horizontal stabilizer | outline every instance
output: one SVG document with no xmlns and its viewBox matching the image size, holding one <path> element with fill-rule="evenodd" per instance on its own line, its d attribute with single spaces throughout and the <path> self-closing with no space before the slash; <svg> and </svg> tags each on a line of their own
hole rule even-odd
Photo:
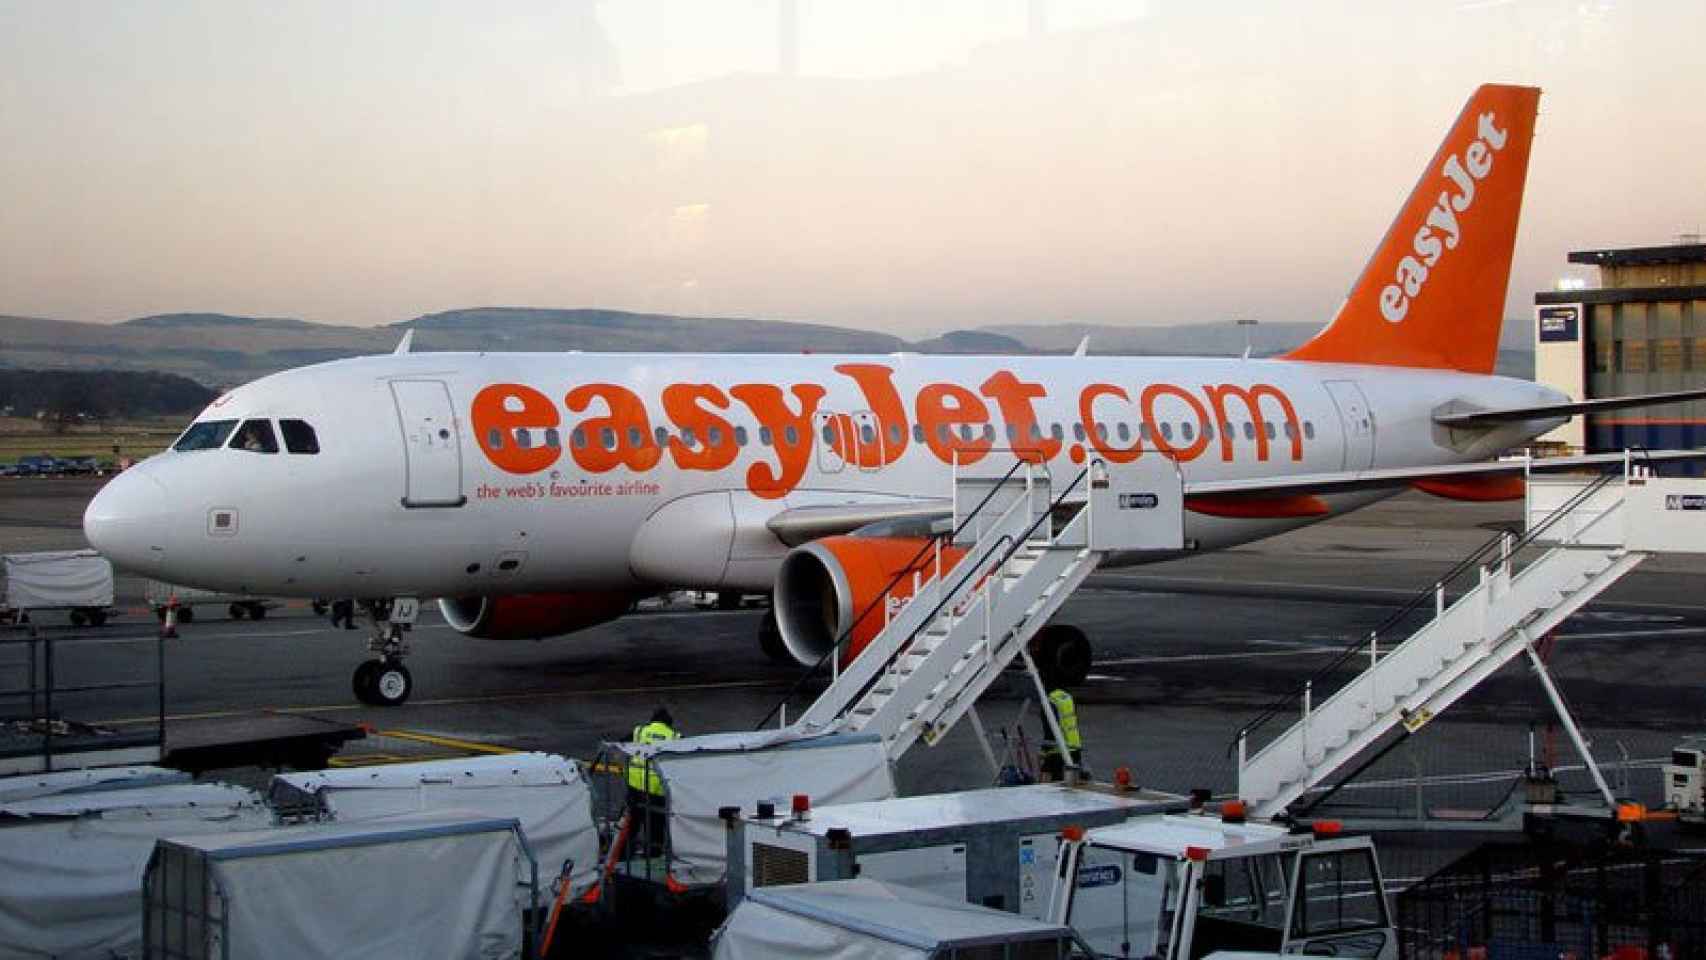
<svg viewBox="0 0 1706 960">
<path fill-rule="evenodd" d="M 1563 403 L 1435 415 L 1434 421 L 1444 426 L 1464 428 L 1489 427 L 1504 423 L 1546 419 L 1651 405 L 1706 399 L 1706 389 L 1688 390 Z"/>
</svg>

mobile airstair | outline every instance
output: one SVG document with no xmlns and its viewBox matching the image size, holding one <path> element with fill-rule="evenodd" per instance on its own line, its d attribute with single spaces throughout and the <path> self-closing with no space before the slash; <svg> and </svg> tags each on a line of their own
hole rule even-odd
<svg viewBox="0 0 1706 960">
<path fill-rule="evenodd" d="M 975 704 L 978 698 L 1016 658 L 1038 676 L 1026 645 L 1108 554 L 1183 549 L 1183 482 L 1173 461 L 1154 458 L 1112 469 L 1094 460 L 1058 489 L 1044 466 L 1021 459 L 1002 475 L 982 475 L 963 468 L 956 471 L 953 516 L 943 534 L 928 541 L 910 568 L 917 568 L 907 600 L 891 602 L 898 580 L 862 616 L 886 617 L 884 626 L 847 666 L 840 666 L 846 635 L 825 658 L 834 673 L 831 684 L 789 726 L 803 732 L 826 730 L 879 735 L 893 761 L 920 740 L 934 746 Z M 963 549 L 956 563 L 946 557 Z"/>
<path fill-rule="evenodd" d="M 1543 637 L 1655 553 L 1706 553 L 1706 483 L 1698 479 L 1655 477 L 1638 464 L 1626 463 L 1622 473 L 1598 476 L 1528 477 L 1524 536 L 1502 535 L 1475 552 L 1425 594 L 1343 654 L 1296 693 L 1246 725 L 1237 738 L 1239 793 L 1256 817 L 1275 817 L 1391 734 L 1413 734 L 1510 661 L 1526 654 L 1608 805 L 1615 802 L 1535 648 Z M 1445 584 L 1460 572 L 1474 574 L 1473 586 L 1449 603 Z M 1315 689 L 1360 666 L 1360 672 L 1318 703 Z M 1292 723 L 1252 752 L 1252 741 L 1272 723 L 1295 717 Z M 1404 617 L 1418 606 L 1426 622 L 1411 633 Z"/>
</svg>

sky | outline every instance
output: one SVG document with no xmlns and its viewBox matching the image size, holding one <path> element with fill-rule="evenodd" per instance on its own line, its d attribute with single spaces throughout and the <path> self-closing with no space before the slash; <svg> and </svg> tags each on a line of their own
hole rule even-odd
<svg viewBox="0 0 1706 960">
<path fill-rule="evenodd" d="M 174 311 L 215 311 L 368 326 L 465 306 L 587 307 L 834 323 L 917 338 L 990 323 L 1131 324 L 1326 321 L 1338 305 L 1467 96 L 1481 81 L 1525 82 L 1545 89 L 1506 316 L 1529 317 L 1534 292 L 1592 271 L 1565 263 L 1567 250 L 1667 243 L 1706 224 L 1706 116 L 1699 111 L 1698 37 L 1706 35 L 1706 3 L 1662 0 L 1545 0 L 1209 2 L 1082 0 L 619 0 L 505 3 L 0 0 L 0 313 L 99 322 Z"/>
</svg>

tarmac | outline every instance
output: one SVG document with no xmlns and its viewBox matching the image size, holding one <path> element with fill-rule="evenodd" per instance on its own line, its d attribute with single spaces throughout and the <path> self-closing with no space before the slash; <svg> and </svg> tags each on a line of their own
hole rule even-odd
<svg viewBox="0 0 1706 960">
<path fill-rule="evenodd" d="M 681 606 L 633 615 L 575 635 L 544 641 L 468 641 L 448 628 L 430 605 L 410 637 L 415 696 L 399 709 L 362 706 L 351 693 L 351 671 L 366 655 L 365 632 L 334 629 L 302 601 L 289 601 L 259 623 L 204 610 L 166 645 L 166 741 L 198 724 L 242 723 L 277 714 L 364 723 L 375 735 L 347 745 L 337 760 L 348 763 L 494 749 L 543 750 L 591 761 L 605 740 L 621 740 L 659 704 L 667 705 L 686 734 L 752 728 L 798 678 L 799 669 L 768 660 L 757 645 L 760 610 L 712 612 Z M 1087 630 L 1096 651 L 1090 679 L 1075 692 L 1090 766 L 1103 777 L 1126 765 L 1140 784 L 1175 791 L 1236 789 L 1234 738 L 1244 722 L 1306 679 L 1491 535 L 1520 526 L 1521 503 L 1462 505 L 1412 492 L 1347 516 L 1242 548 L 1161 564 L 1097 573 L 1056 618 Z M 1551 658 L 1554 674 L 1620 791 L 1654 805 L 1662 798 L 1659 766 L 1679 737 L 1699 731 L 1706 692 L 1706 557 L 1652 560 L 1566 625 Z M 1402 808 L 1424 780 L 1426 806 L 1477 807 L 1497 802 L 1532 755 L 1562 770 L 1567 788 L 1585 787 L 1567 739 L 1547 729 L 1551 714 L 1537 680 L 1520 663 L 1507 668 L 1366 776 L 1387 783 L 1364 794 Z M 79 518 L 101 479 L 0 479 L 0 553 L 84 547 Z M 77 631 L 45 620 L 42 628 L 58 633 L 61 671 L 149 669 L 155 645 L 125 642 L 156 635 L 156 623 L 142 603 L 143 580 L 120 574 L 117 619 L 102 629 Z M 987 786 L 992 772 L 964 722 L 938 746 L 913 748 L 896 770 L 900 790 L 912 794 Z M 1011 673 L 987 693 L 978 708 L 998 754 L 1018 739 L 1014 722 L 1033 692 L 1026 677 Z M 121 691 L 87 705 L 79 719 L 119 727 L 154 722 L 152 693 Z M 1414 880 L 1460 844 L 1439 839 L 1410 844 L 1431 854 L 1387 863 L 1393 880 Z M 1040 728 L 1032 706 L 1020 726 L 1033 746 Z"/>
</svg>

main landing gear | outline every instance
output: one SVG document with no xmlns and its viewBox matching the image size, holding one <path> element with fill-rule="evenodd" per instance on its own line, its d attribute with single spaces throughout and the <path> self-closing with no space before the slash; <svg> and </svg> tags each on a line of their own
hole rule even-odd
<svg viewBox="0 0 1706 960">
<path fill-rule="evenodd" d="M 411 597 L 400 597 L 391 599 L 359 601 L 359 606 L 369 623 L 369 650 L 376 656 L 359 665 L 354 672 L 352 684 L 354 694 L 361 702 L 375 706 L 398 706 L 405 702 L 412 692 L 412 676 L 401 660 L 409 651 L 403 636 L 411 629 L 418 613 L 418 599 Z"/>
</svg>

